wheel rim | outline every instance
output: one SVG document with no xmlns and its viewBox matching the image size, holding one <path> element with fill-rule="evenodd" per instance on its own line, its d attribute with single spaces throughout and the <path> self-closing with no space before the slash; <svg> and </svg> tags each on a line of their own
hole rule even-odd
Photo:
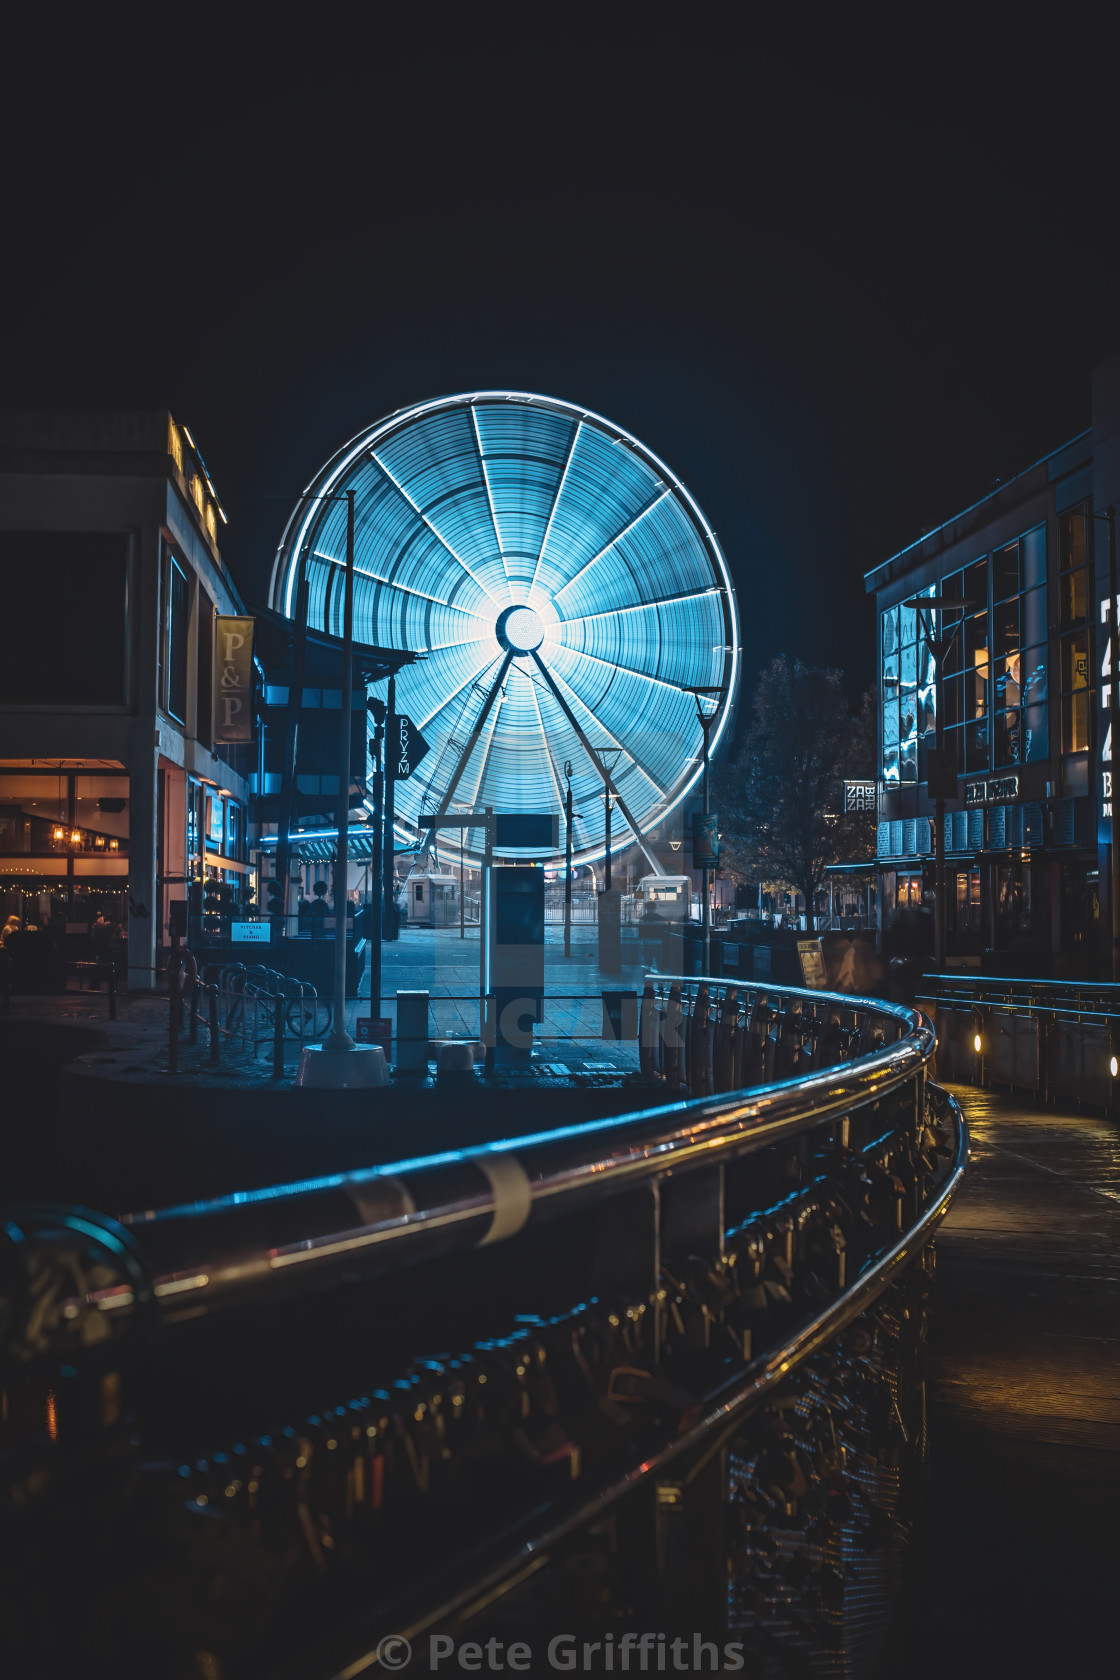
<svg viewBox="0 0 1120 1680">
<path fill-rule="evenodd" d="M 398 840 L 417 839 L 421 817 L 449 806 L 554 812 L 564 807 L 564 765 L 570 761 L 576 811 L 574 854 L 577 864 L 601 858 L 604 845 L 603 764 L 609 769 L 625 810 L 612 817 L 612 844 L 628 845 L 630 817 L 647 834 L 667 839 L 667 820 L 698 780 L 702 739 L 693 689 L 711 688 L 711 750 L 716 751 L 733 715 L 739 676 L 738 624 L 733 589 L 719 545 L 698 506 L 669 468 L 634 438 L 599 415 L 553 399 L 511 392 L 481 392 L 415 405 L 362 432 L 321 470 L 289 521 L 273 572 L 273 605 L 292 614 L 301 561 L 307 566 L 310 624 L 332 635 L 341 633 L 346 515 L 340 503 L 309 499 L 355 490 L 355 636 L 362 642 L 426 653 L 397 677 L 397 707 L 421 729 L 432 750 L 411 779 L 397 786 Z M 466 835 L 467 860 L 477 861 L 484 840 L 480 829 Z"/>
</svg>

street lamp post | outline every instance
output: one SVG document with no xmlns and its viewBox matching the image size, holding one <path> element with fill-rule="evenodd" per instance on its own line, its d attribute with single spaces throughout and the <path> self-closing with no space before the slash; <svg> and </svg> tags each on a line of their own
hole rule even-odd
<svg viewBox="0 0 1120 1680">
<path fill-rule="evenodd" d="M 571 760 L 567 760 L 563 766 L 567 784 L 565 798 L 565 888 L 564 911 L 564 952 L 566 959 L 571 957 L 572 879 L 573 832 L 573 798 L 571 782 L 572 770 Z"/>
<path fill-rule="evenodd" d="M 354 529 L 355 491 L 346 490 L 346 552 L 338 762 L 339 783 L 337 812 L 338 828 L 335 865 L 334 1023 L 332 1031 L 324 1041 L 323 1049 L 333 1051 L 350 1051 L 356 1047 L 345 1027 L 348 846 L 352 741 Z"/>
<path fill-rule="evenodd" d="M 346 924 L 350 784 L 353 720 L 353 606 L 355 519 L 354 490 L 347 490 L 342 497 L 323 498 L 346 501 L 346 553 L 338 749 L 338 827 L 335 861 L 335 895 L 334 1006 L 332 1031 L 320 1045 L 307 1046 L 301 1051 L 298 1085 L 334 1088 L 374 1085 L 384 1080 L 378 1047 L 356 1045 L 345 1027 L 346 983 Z"/>
<path fill-rule="evenodd" d="M 726 687 L 721 685 L 685 686 L 684 691 L 692 694 L 696 703 L 698 721 L 702 732 L 702 808 L 705 818 L 710 817 L 710 758 L 709 753 L 710 733 L 717 716 L 719 699 L 728 693 Z M 710 975 L 711 940 L 710 865 L 705 862 L 701 865 L 702 881 L 702 905 L 701 909 L 702 931 L 702 974 Z M 704 708 L 709 701 L 712 705 L 710 712 Z M 708 830 L 705 824 L 706 843 L 708 843 Z"/>
</svg>

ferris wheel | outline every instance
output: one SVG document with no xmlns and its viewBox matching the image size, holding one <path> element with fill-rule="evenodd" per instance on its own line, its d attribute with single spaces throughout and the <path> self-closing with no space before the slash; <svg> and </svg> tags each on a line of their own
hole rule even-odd
<svg viewBox="0 0 1120 1680">
<path fill-rule="evenodd" d="M 309 625 L 342 635 L 346 510 L 335 497 L 355 491 L 354 635 L 362 642 L 425 654 L 397 676 L 396 705 L 422 732 L 431 750 L 411 779 L 396 786 L 398 840 L 420 840 L 422 817 L 489 806 L 498 812 L 562 812 L 568 765 L 575 799 L 574 861 L 589 864 L 604 855 L 605 788 L 611 788 L 613 845 L 635 838 L 654 862 L 646 836 L 659 832 L 702 774 L 702 704 L 714 752 L 733 716 L 739 676 L 738 622 L 731 579 L 715 535 L 692 497 L 666 465 L 621 427 L 573 404 L 521 392 L 483 391 L 424 402 L 391 415 L 354 438 L 317 474 L 289 520 L 273 567 L 272 605 L 291 617 L 301 568 L 307 568 Z M 481 855 L 482 829 L 466 836 L 467 857 Z"/>
</svg>

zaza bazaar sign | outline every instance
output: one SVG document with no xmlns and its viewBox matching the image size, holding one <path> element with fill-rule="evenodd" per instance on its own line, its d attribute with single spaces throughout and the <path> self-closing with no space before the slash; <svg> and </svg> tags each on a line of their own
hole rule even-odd
<svg viewBox="0 0 1120 1680">
<path fill-rule="evenodd" d="M 1019 778 L 1017 774 L 1002 777 L 965 782 L 965 806 L 975 806 L 990 803 L 1002 803 L 1016 800 L 1019 795 Z"/>
</svg>

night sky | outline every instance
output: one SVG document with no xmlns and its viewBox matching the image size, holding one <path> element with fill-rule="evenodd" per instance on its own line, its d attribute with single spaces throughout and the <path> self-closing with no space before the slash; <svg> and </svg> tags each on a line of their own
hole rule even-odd
<svg viewBox="0 0 1120 1680">
<path fill-rule="evenodd" d="M 345 438 L 396 407 L 441 393 L 506 385 L 582 402 L 636 433 L 682 476 L 718 532 L 739 587 L 748 690 L 756 667 L 777 650 L 845 667 L 854 689 L 872 680 L 872 617 L 861 573 L 1089 423 L 1089 370 L 1118 345 L 1115 140 L 1091 42 L 1007 44 L 994 39 L 818 39 L 810 22 L 783 42 L 687 27 L 690 10 L 665 34 L 640 10 L 606 36 L 590 12 L 540 47 L 522 31 L 501 47 L 462 27 L 449 38 L 431 10 L 411 37 L 339 29 L 332 40 L 231 43 L 213 13 L 187 14 L 160 40 L 42 37 L 9 54 L 6 116 L 7 337 L 3 401 L 7 406 L 168 407 L 192 429 L 231 519 L 223 550 L 246 595 L 261 598 L 286 509 L 269 494 L 294 494 Z"/>
</svg>

